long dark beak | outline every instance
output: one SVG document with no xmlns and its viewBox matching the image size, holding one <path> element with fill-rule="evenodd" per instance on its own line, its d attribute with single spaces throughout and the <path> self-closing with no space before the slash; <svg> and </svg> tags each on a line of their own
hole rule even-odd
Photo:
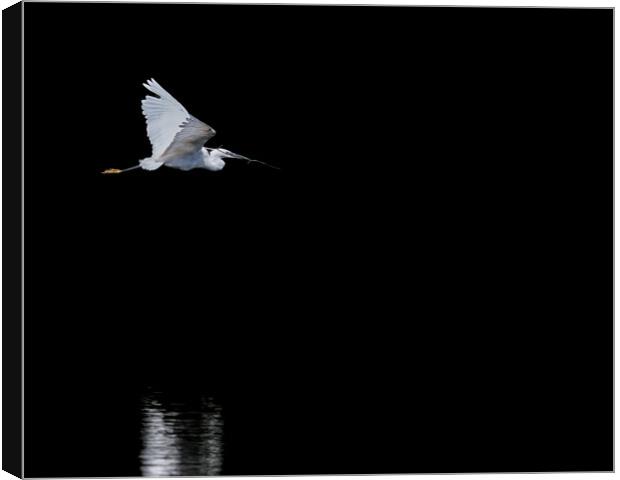
<svg viewBox="0 0 620 480">
<path fill-rule="evenodd" d="M 251 159 L 247 157 L 237 154 L 232 153 L 230 156 L 237 159 L 245 160 L 249 162 L 255 162 L 277 170 L 280 170 L 280 168 L 261 161 L 259 160 Z"/>
<path fill-rule="evenodd" d="M 233 158 L 249 161 L 255 161 L 251 159 L 242 155 L 236 154 L 231 152 L 230 157 Z"/>
</svg>

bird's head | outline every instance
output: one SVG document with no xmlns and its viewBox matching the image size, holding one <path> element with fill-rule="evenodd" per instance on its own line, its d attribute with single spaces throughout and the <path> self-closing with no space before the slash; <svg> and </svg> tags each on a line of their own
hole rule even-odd
<svg viewBox="0 0 620 480">
<path fill-rule="evenodd" d="M 215 151 L 219 151 L 222 157 L 225 158 L 232 158 L 246 160 L 250 161 L 250 159 L 241 155 L 237 154 L 234 153 L 226 149 L 220 148 Z"/>
<path fill-rule="evenodd" d="M 222 162 L 222 169 L 224 163 L 223 158 L 230 158 L 244 160 L 248 162 L 248 163 L 253 162 L 275 169 L 279 170 L 279 167 L 274 166 L 262 161 L 249 158 L 235 153 L 223 148 L 218 148 L 214 149 L 206 149 L 210 152 L 208 157 L 213 161 L 218 160 L 216 161 Z"/>
</svg>

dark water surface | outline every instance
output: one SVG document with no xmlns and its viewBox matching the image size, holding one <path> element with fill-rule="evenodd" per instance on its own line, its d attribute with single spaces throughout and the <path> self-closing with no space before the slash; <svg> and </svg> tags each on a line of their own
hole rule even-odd
<svg viewBox="0 0 620 480">
<path fill-rule="evenodd" d="M 142 476 L 210 476 L 220 474 L 222 470 L 223 450 L 223 419 L 221 406 L 208 396 L 200 395 L 188 402 L 180 399 L 170 398 L 160 391 L 148 391 L 142 398 L 141 418 L 142 422 L 141 435 L 142 447 L 140 455 L 140 468 Z"/>
</svg>

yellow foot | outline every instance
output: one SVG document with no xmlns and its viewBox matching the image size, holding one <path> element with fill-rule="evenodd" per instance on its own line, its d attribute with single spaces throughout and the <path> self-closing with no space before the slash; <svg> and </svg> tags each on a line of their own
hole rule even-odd
<svg viewBox="0 0 620 480">
<path fill-rule="evenodd" d="M 117 174 L 122 172 L 122 170 L 114 168 L 110 168 L 103 171 L 102 174 Z"/>
</svg>

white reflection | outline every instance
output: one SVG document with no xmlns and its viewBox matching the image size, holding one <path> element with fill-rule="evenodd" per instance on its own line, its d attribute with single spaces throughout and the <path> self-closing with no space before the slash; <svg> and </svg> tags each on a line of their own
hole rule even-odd
<svg viewBox="0 0 620 480">
<path fill-rule="evenodd" d="M 161 392 L 151 392 L 142 399 L 142 451 L 140 456 L 142 476 L 211 476 L 220 474 L 222 466 L 222 408 L 214 402 L 212 398 L 201 398 L 182 401 L 167 399 Z"/>
</svg>

